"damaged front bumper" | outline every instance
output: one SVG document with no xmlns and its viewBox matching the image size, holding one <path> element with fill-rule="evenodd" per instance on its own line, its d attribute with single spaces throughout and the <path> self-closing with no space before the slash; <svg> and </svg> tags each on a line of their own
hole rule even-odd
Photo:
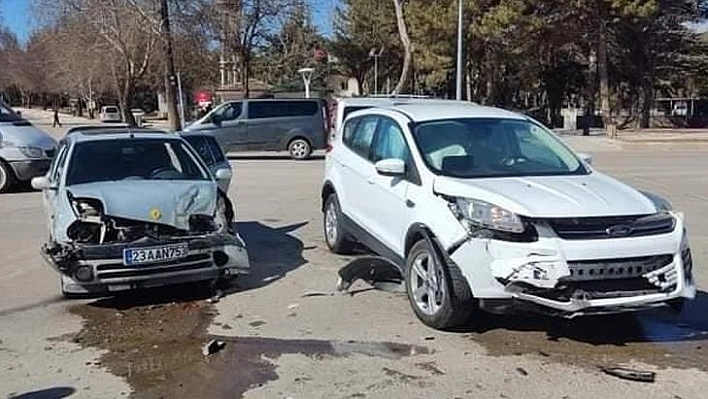
<svg viewBox="0 0 708 399">
<path fill-rule="evenodd" d="M 72 244 L 48 243 L 41 250 L 42 257 L 53 267 L 61 273 L 63 291 L 70 294 L 103 293 L 211 280 L 234 277 L 249 272 L 250 264 L 245 244 L 238 234 L 215 233 L 206 235 L 196 235 L 157 240 L 147 237 L 128 243 L 92 244 Z M 125 265 L 123 259 L 125 249 L 136 249 L 187 243 L 188 253 L 183 258 L 138 265 Z"/>
<path fill-rule="evenodd" d="M 693 299 L 696 291 L 692 273 L 692 258 L 681 216 L 677 215 L 675 228 L 671 233 L 639 237 L 581 240 L 564 240 L 540 225 L 538 241 L 532 242 L 512 242 L 486 238 L 468 238 L 448 255 L 465 274 L 473 293 L 487 310 L 504 313 L 520 309 L 537 311 L 565 317 L 633 311 L 663 305 L 682 298 Z"/>
</svg>

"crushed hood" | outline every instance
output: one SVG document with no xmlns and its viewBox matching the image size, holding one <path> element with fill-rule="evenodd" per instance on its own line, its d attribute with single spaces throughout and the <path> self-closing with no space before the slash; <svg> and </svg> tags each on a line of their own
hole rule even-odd
<svg viewBox="0 0 708 399">
<path fill-rule="evenodd" d="M 189 230 L 189 216 L 196 214 L 212 215 L 216 212 L 217 190 L 216 183 L 211 181 L 186 181 L 124 180 L 122 181 L 100 182 L 76 185 L 66 188 L 75 198 L 91 198 L 99 200 L 103 203 L 105 215 L 128 219 L 168 225 L 183 230 Z"/>
<path fill-rule="evenodd" d="M 494 178 L 461 179 L 437 176 L 433 186 L 436 193 L 457 197 L 463 197 L 481 200 L 495 204 L 515 213 L 529 217 L 546 218 L 612 216 L 650 214 L 657 211 L 653 202 L 640 192 L 610 177 L 593 171 L 590 175 L 571 176 L 516 177 Z"/>
<path fill-rule="evenodd" d="M 43 131 L 34 126 L 26 120 L 19 120 L 12 122 L 4 122 L 0 124 L 0 140 L 8 141 L 19 146 L 26 146 L 37 147 L 47 151 L 55 148 L 57 144 L 55 140 Z"/>
</svg>

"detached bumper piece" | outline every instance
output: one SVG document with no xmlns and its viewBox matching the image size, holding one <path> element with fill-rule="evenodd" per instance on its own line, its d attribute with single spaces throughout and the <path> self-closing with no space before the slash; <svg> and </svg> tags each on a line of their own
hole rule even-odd
<svg viewBox="0 0 708 399">
<path fill-rule="evenodd" d="M 45 259 L 62 274 L 64 290 L 71 293 L 110 292 L 227 278 L 249 273 L 250 265 L 245 245 L 239 235 L 215 234 L 206 236 L 181 237 L 168 240 L 157 240 L 146 238 L 129 243 L 120 243 L 97 245 L 76 245 L 72 246 L 59 244 L 47 245 L 42 250 Z M 188 243 L 188 254 L 184 258 L 138 265 L 125 265 L 123 261 L 123 249 L 136 249 L 175 244 Z"/>
</svg>

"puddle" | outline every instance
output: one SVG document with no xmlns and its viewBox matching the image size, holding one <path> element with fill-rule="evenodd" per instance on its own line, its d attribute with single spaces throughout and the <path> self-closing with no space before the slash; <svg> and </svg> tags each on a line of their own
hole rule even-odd
<svg viewBox="0 0 708 399">
<path fill-rule="evenodd" d="M 226 337 L 206 335 L 206 329 L 213 319 L 213 307 L 202 298 L 195 300 L 174 301 L 166 300 L 152 304 L 106 300 L 87 305 L 73 306 L 70 311 L 84 318 L 84 327 L 80 333 L 64 338 L 84 346 L 96 347 L 106 351 L 94 365 L 107 368 L 110 372 L 126 379 L 133 389 L 135 398 L 191 397 L 226 398 L 239 398 L 247 391 L 279 378 L 273 361 L 284 354 L 298 354 L 318 358 L 349 356 L 354 354 L 391 359 L 433 353 L 427 347 L 385 342 L 334 341 L 303 339 L 279 339 L 256 337 Z M 206 357 L 202 353 L 202 346 L 213 338 L 227 344 L 221 351 Z"/>
<path fill-rule="evenodd" d="M 532 355 L 552 361 L 581 366 L 595 367 L 599 365 L 625 364 L 635 361 L 662 367 L 691 368 L 708 371 L 708 324 L 703 306 L 706 297 L 704 293 L 696 302 L 687 304 L 679 318 L 666 310 L 655 310 L 631 314 L 578 318 L 571 320 L 535 316 L 484 316 L 488 326 L 483 330 L 471 333 L 470 338 L 484 347 L 492 355 Z"/>
</svg>

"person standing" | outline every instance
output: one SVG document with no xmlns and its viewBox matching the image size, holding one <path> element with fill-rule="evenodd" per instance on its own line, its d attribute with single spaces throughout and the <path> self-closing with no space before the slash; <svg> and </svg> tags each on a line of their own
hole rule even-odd
<svg viewBox="0 0 708 399">
<path fill-rule="evenodd" d="M 53 118 L 53 122 L 52 126 L 55 127 L 58 125 L 61 129 L 62 125 L 59 119 L 58 108 L 59 107 L 55 107 L 54 109 Z"/>
</svg>

